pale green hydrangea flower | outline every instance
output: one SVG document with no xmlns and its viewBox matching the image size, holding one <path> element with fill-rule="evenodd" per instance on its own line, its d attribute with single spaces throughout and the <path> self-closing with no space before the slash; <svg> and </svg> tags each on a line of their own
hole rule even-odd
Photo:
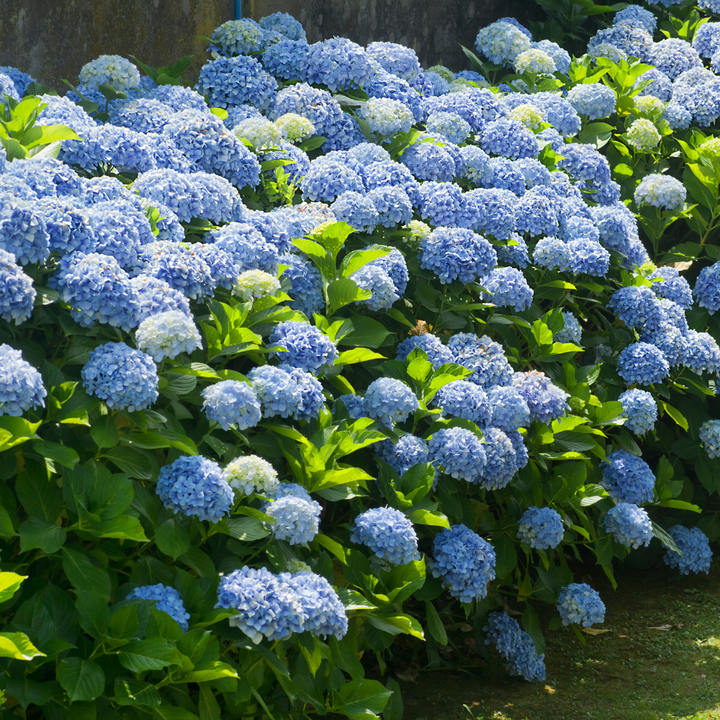
<svg viewBox="0 0 720 720">
<path fill-rule="evenodd" d="M 229 463 L 224 469 L 222 473 L 223 478 L 237 494 L 250 495 L 254 493 L 266 494 L 272 488 L 278 484 L 278 477 L 277 473 L 271 464 L 265 460 L 255 455 L 250 455 L 237 458 Z"/>
<path fill-rule="evenodd" d="M 307 138 L 312 137 L 315 133 L 315 126 L 310 120 L 300 115 L 293 113 L 286 113 L 275 120 L 275 124 L 280 130 L 284 139 L 293 144 L 300 142 Z"/>
<path fill-rule="evenodd" d="M 649 119 L 641 118 L 634 121 L 626 134 L 626 138 L 627 142 L 638 150 L 643 151 L 652 151 L 659 144 L 661 137 L 655 126 Z"/>
<path fill-rule="evenodd" d="M 555 61 L 545 52 L 537 48 L 532 48 L 519 54 L 515 60 L 515 68 L 520 74 L 526 72 L 552 74 L 556 69 Z"/>
<path fill-rule="evenodd" d="M 279 146 L 283 139 L 282 131 L 272 122 L 264 118 L 253 117 L 242 121 L 232 129 L 237 137 L 246 139 L 257 149 L 265 149 Z"/>
<path fill-rule="evenodd" d="M 252 300 L 268 295 L 272 295 L 280 289 L 280 284 L 277 278 L 266 272 L 259 270 L 248 270 L 239 275 L 233 289 L 234 294 L 246 302 Z"/>
<path fill-rule="evenodd" d="M 517 106 L 510 111 L 510 118 L 517 121 L 530 130 L 534 132 L 540 131 L 546 122 L 546 117 L 543 111 L 529 104 L 522 104 Z"/>
</svg>

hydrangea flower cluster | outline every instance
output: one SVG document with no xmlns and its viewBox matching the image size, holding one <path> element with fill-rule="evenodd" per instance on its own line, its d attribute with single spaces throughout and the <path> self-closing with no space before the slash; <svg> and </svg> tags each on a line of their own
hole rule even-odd
<svg viewBox="0 0 720 720">
<path fill-rule="evenodd" d="M 622 404 L 623 408 L 623 412 L 626 417 L 625 426 L 638 435 L 642 435 L 647 432 L 653 430 L 657 421 L 658 414 L 657 403 L 653 397 L 649 392 L 638 389 L 632 389 L 626 391 L 620 395 L 619 400 Z"/>
<path fill-rule="evenodd" d="M 398 510 L 388 507 L 368 510 L 355 518 L 350 538 L 354 542 L 368 546 L 377 557 L 393 565 L 403 565 L 421 558 L 417 548 L 418 539 L 412 524 L 408 518 Z"/>
<path fill-rule="evenodd" d="M 664 556 L 664 562 L 671 567 L 676 568 L 684 575 L 703 572 L 709 573 L 712 562 L 712 553 L 707 536 L 698 528 L 689 529 L 679 524 L 668 529 L 668 533 L 674 540 L 681 554 L 669 549 Z"/>
<path fill-rule="evenodd" d="M 170 310 L 146 318 L 139 325 L 136 331 L 136 341 L 138 348 L 146 352 L 158 362 L 166 358 L 174 359 L 182 352 L 191 353 L 196 349 L 202 348 L 202 341 L 199 332 L 192 319 L 179 310 Z"/>
<path fill-rule="evenodd" d="M 492 545 L 463 525 L 455 525 L 436 534 L 433 544 L 432 572 L 434 577 L 440 577 L 452 596 L 457 598 L 462 602 L 470 602 L 484 599 L 487 595 L 488 585 L 495 577 L 496 555 Z"/>
<path fill-rule="evenodd" d="M 195 516 L 204 521 L 216 522 L 229 513 L 234 495 L 232 490 L 222 475 L 220 467 L 215 462 L 198 455 L 180 457 L 175 461 L 161 468 L 156 487 L 158 496 L 165 506 L 175 513 L 188 516 Z"/>
<path fill-rule="evenodd" d="M 0 411 L 0 416 L 7 415 L 18 417 L 22 416 L 27 410 L 45 406 L 44 398 L 48 395 L 40 374 L 31 364 L 22 359 L 22 353 L 6 344 L 1 344 L 0 349 Z"/>
<path fill-rule="evenodd" d="M 159 380 L 156 367 L 151 357 L 138 350 L 134 350 L 123 343 L 108 343 L 93 350 L 81 373 L 83 386 L 87 392 L 105 401 L 111 409 L 125 409 L 132 412 L 150 407 L 158 398 L 158 386 Z"/>
<path fill-rule="evenodd" d="M 557 547 L 562 540 L 564 532 L 561 516 L 558 512 L 550 508 L 529 507 L 522 516 L 519 523 L 517 535 L 520 540 L 528 544 L 531 548 L 544 549 L 551 549 Z"/>
<path fill-rule="evenodd" d="M 495 644 L 499 652 L 507 662 L 507 668 L 510 674 L 522 677 L 529 682 L 539 682 L 545 680 L 545 673 L 544 654 L 537 654 L 533 640 L 526 632 L 521 629 L 519 623 L 504 612 L 493 612 L 488 615 L 488 624 L 484 629 L 487 633 L 486 644 Z"/>
<path fill-rule="evenodd" d="M 0 316 L 8 323 L 13 322 L 16 326 L 29 319 L 32 314 L 33 306 L 37 293 L 33 286 L 32 279 L 16 264 L 14 255 L 0 249 Z"/>
<path fill-rule="evenodd" d="M 134 588 L 126 597 L 127 600 L 133 599 L 148 600 L 154 601 L 157 609 L 168 614 L 174 620 L 178 623 L 184 632 L 187 632 L 189 628 L 188 621 L 191 617 L 185 608 L 182 597 L 176 589 L 162 584 L 157 584 Z"/>
<path fill-rule="evenodd" d="M 562 620 L 563 625 L 575 624 L 589 627 L 594 624 L 603 622 L 605 615 L 605 606 L 600 597 L 599 593 L 585 583 L 572 583 L 561 590 L 558 600 L 557 608 Z"/>
<path fill-rule="evenodd" d="M 602 478 L 602 483 L 610 496 L 618 503 L 629 503 L 640 505 L 652 501 L 656 479 L 647 463 L 642 459 L 631 454 L 624 450 L 618 450 L 608 456 L 608 461 L 604 466 Z"/>
<path fill-rule="evenodd" d="M 269 337 L 270 344 L 286 348 L 272 354 L 280 360 L 281 367 L 291 367 L 300 368 L 309 372 L 316 372 L 323 368 L 331 366 L 338 357 L 338 352 L 334 343 L 316 327 L 303 322 L 293 321 L 285 321 L 277 324 Z"/>
<path fill-rule="evenodd" d="M 705 451 L 710 458 L 715 458 L 720 457 L 720 420 L 710 420 L 703 423 L 699 432 L 699 437 Z"/>
<path fill-rule="evenodd" d="M 634 199 L 638 205 L 647 204 L 667 210 L 681 210 L 686 198 L 686 191 L 681 182 L 670 176 L 659 174 L 649 174 L 642 179 L 635 190 Z"/>
<path fill-rule="evenodd" d="M 634 504 L 628 503 L 619 503 L 606 514 L 604 524 L 607 532 L 613 535 L 616 541 L 633 549 L 643 546 L 648 546 L 653 537 L 652 524 L 646 511 Z"/>
<path fill-rule="evenodd" d="M 319 528 L 319 520 L 322 509 L 319 503 L 313 501 L 308 493 L 300 485 L 289 483 L 280 483 L 269 486 L 267 493 L 274 500 L 264 505 L 264 512 L 274 521 L 270 528 L 274 537 L 280 540 L 285 540 L 291 545 L 308 543 L 317 535 Z"/>
<path fill-rule="evenodd" d="M 411 388 L 401 381 L 391 378 L 379 378 L 371 383 L 366 391 L 363 404 L 367 415 L 387 427 L 392 428 L 396 422 L 402 422 L 420 407 L 418 401 Z"/>
<path fill-rule="evenodd" d="M 255 426 L 260 422 L 262 415 L 259 400 L 248 384 L 234 380 L 225 380 L 205 388 L 202 393 L 203 401 L 203 409 L 208 419 L 218 423 L 224 430 L 228 430 L 234 424 L 238 430 L 242 431 Z"/>
</svg>

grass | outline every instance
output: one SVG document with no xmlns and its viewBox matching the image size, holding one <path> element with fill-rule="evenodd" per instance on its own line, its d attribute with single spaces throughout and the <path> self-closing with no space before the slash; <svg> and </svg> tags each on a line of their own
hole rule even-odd
<svg viewBox="0 0 720 720">
<path fill-rule="evenodd" d="M 489 661 L 478 659 L 478 665 L 469 672 L 408 670 L 400 675 L 414 679 L 402 684 L 406 720 L 593 720 L 720 720 L 720 571 L 715 570 L 708 576 L 683 578 L 666 570 L 620 572 L 617 592 L 602 578 L 595 576 L 590 583 L 599 590 L 607 608 L 605 623 L 599 627 L 610 632 L 588 637 L 585 647 L 568 629 L 546 634 L 547 682 L 531 684 L 509 676 L 494 650 Z"/>
</svg>

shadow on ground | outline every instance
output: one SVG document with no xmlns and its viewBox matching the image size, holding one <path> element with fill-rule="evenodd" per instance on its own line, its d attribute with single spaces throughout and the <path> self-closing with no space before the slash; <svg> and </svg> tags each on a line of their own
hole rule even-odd
<svg viewBox="0 0 720 720">
<path fill-rule="evenodd" d="M 497 654 L 467 671 L 407 668 L 398 675 L 415 679 L 401 682 L 406 720 L 472 720 L 522 720 L 701 720 L 720 719 L 720 571 L 715 570 L 708 576 L 685 578 L 662 570 L 619 572 L 617 592 L 604 577 L 595 577 L 591 584 L 600 591 L 607 608 L 606 622 L 599 627 L 610 632 L 587 637 L 585 647 L 568 629 L 546 634 L 547 682 L 532 684 L 508 676 Z"/>
</svg>

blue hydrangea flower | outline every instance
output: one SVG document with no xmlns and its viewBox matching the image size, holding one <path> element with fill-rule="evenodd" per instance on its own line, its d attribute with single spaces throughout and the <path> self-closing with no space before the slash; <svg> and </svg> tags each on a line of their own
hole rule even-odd
<svg viewBox="0 0 720 720">
<path fill-rule="evenodd" d="M 654 33 L 657 25 L 657 20 L 654 14 L 639 5 L 631 4 L 625 8 L 617 12 L 613 20 L 614 25 L 624 23 L 638 26 L 643 28 L 650 34 Z"/>
<path fill-rule="evenodd" d="M 372 132 L 387 138 L 400 132 L 408 132 L 414 123 L 414 116 L 411 110 L 403 103 L 398 100 L 386 98 L 370 98 L 357 110 L 357 116 L 365 121 Z"/>
<path fill-rule="evenodd" d="M 369 191 L 380 188 L 384 189 L 394 186 L 404 191 L 414 207 L 420 205 L 420 186 L 408 168 L 402 164 L 390 161 L 375 161 L 364 167 L 363 172 L 365 184 Z"/>
<path fill-rule="evenodd" d="M 512 384 L 524 398 L 528 405 L 532 417 L 539 420 L 547 425 L 554 419 L 562 417 L 568 407 L 567 402 L 568 394 L 553 384 L 545 374 L 539 371 L 530 371 L 523 373 L 516 373 L 513 378 Z"/>
<path fill-rule="evenodd" d="M 669 266 L 663 266 L 653 271 L 648 277 L 649 280 L 658 279 L 657 281 L 652 282 L 651 289 L 657 296 L 671 300 L 681 307 L 686 310 L 692 306 L 692 291 L 686 279 L 680 276 L 676 268 Z"/>
<path fill-rule="evenodd" d="M 578 320 L 573 313 L 567 311 L 563 311 L 564 326 L 559 332 L 555 333 L 553 338 L 555 342 L 566 343 L 570 343 L 580 345 L 582 341 L 582 328 Z"/>
<path fill-rule="evenodd" d="M 356 172 L 346 165 L 334 161 L 321 159 L 323 160 L 311 162 L 310 170 L 300 182 L 300 188 L 305 198 L 315 201 L 331 202 L 343 193 L 349 191 L 360 192 L 364 191 L 362 180 Z"/>
<path fill-rule="evenodd" d="M 556 547 L 562 542 L 564 531 L 561 515 L 556 511 L 547 507 L 542 508 L 534 506 L 527 509 L 520 519 L 517 534 L 519 540 L 528 544 L 531 548 L 542 549 L 551 549 Z"/>
<path fill-rule="evenodd" d="M 558 45 L 558 44 L 548 40 L 542 40 L 536 43 L 533 43 L 533 47 L 537 48 L 548 54 L 555 64 L 556 71 L 565 74 L 569 71 L 571 60 L 569 53 Z"/>
<path fill-rule="evenodd" d="M 265 568 L 256 569 L 245 566 L 220 579 L 216 607 L 236 610 L 239 614 L 230 618 L 229 623 L 243 631 L 256 645 L 264 638 L 275 640 L 287 638 L 293 631 L 302 632 L 305 618 L 300 599 L 287 583 L 272 574 Z"/>
<path fill-rule="evenodd" d="M 713 336 L 708 333 L 700 333 L 690 329 L 682 341 L 683 349 L 682 364 L 692 369 L 694 373 L 701 374 L 705 372 L 720 374 L 720 348 Z"/>
<path fill-rule="evenodd" d="M 467 603 L 487 597 L 487 586 L 495 577 L 496 553 L 491 545 L 464 525 L 454 525 L 449 529 L 445 529 L 435 536 L 433 543 L 433 553 L 432 572 L 434 577 L 440 577 L 452 596 Z"/>
<path fill-rule="evenodd" d="M 453 354 L 453 361 L 465 367 L 474 371 L 469 380 L 486 390 L 495 385 L 510 385 L 513 379 L 513 370 L 504 354 L 503 347 L 486 336 L 479 336 L 469 333 L 460 333 L 451 337 L 447 345 Z"/>
<path fill-rule="evenodd" d="M 241 493 L 248 496 L 254 493 L 267 494 L 278 484 L 278 477 L 277 473 L 271 464 L 265 460 L 255 455 L 237 457 L 223 468 L 222 476 L 236 493 Z"/>
<path fill-rule="evenodd" d="M 631 286 L 621 288 L 614 293 L 606 306 L 614 311 L 618 318 L 630 328 L 635 328 L 639 331 L 645 330 L 653 332 L 659 329 L 663 319 L 662 307 L 650 288 L 643 286 Z"/>
<path fill-rule="evenodd" d="M 79 74 L 79 79 L 81 83 L 91 89 L 98 89 L 101 84 L 111 85 L 116 91 L 125 92 L 140 87 L 140 75 L 138 69 L 129 60 L 117 55 L 101 55 L 94 60 L 83 65 Z"/>
<path fill-rule="evenodd" d="M 386 462 L 397 471 L 398 475 L 402 476 L 410 468 L 420 463 L 425 463 L 429 461 L 429 454 L 428 443 L 423 439 L 407 433 L 401 437 L 395 445 L 389 439 L 375 445 L 376 452 L 379 458 Z"/>
<path fill-rule="evenodd" d="M 655 43 L 649 53 L 648 61 L 672 80 L 674 80 L 682 73 L 693 68 L 702 66 L 702 62 L 697 52 L 690 43 L 678 38 L 668 38 Z"/>
<path fill-rule="evenodd" d="M 172 587 L 161 584 L 142 586 L 134 589 L 126 596 L 126 600 L 134 599 L 149 600 L 154 601 L 157 609 L 166 613 L 179 624 L 183 632 L 187 632 L 189 628 L 188 622 L 190 615 L 186 610 L 180 593 Z"/>
<path fill-rule="evenodd" d="M 493 63 L 499 65 L 512 64 L 520 53 L 530 49 L 531 45 L 531 40 L 521 29 L 507 21 L 497 21 L 480 30 L 475 41 L 475 45 L 478 51 L 486 56 Z"/>
<path fill-rule="evenodd" d="M 45 407 L 44 399 L 47 395 L 40 373 L 31 365 L 22 359 L 21 352 L 3 343 L 0 347 L 0 416 L 5 415 L 20 417 L 27 410 L 38 407 Z"/>
<path fill-rule="evenodd" d="M 301 388 L 293 382 L 290 373 L 283 369 L 267 365 L 253 368 L 248 375 L 251 385 L 262 405 L 265 419 L 278 415 L 285 418 L 296 415 L 300 410 L 302 402 Z"/>
<path fill-rule="evenodd" d="M 384 227 L 391 228 L 399 224 L 405 224 L 411 220 L 413 211 L 411 201 L 405 190 L 401 187 L 381 186 L 370 190 L 366 195 L 366 199 L 372 202 L 378 217 L 378 224 Z"/>
<path fill-rule="evenodd" d="M 61 299 L 70 306 L 71 317 L 83 327 L 91 327 L 95 324 L 107 324 L 129 331 L 139 323 L 139 306 L 137 294 L 131 283 L 130 278 L 114 258 L 100 254 L 75 252 L 64 257 L 57 273 L 52 279 L 51 283 L 59 292 Z"/>
<path fill-rule="evenodd" d="M 396 359 L 404 362 L 413 350 L 417 348 L 426 353 L 428 360 L 432 363 L 434 370 L 446 363 L 453 362 L 452 352 L 442 342 L 439 337 L 430 333 L 426 333 L 418 336 L 412 336 L 404 340 L 398 345 Z"/>
<path fill-rule="evenodd" d="M 610 496 L 617 502 L 624 502 L 639 505 L 652 501 L 656 479 L 650 468 L 645 461 L 623 450 L 619 450 L 608 456 L 608 462 L 604 464 L 602 483 Z"/>
<path fill-rule="evenodd" d="M 220 467 L 214 462 L 201 456 L 182 456 L 172 463 L 161 468 L 156 487 L 157 494 L 166 507 L 176 513 L 188 516 L 196 516 L 201 520 L 216 522 L 229 513 L 233 499 L 233 491 L 222 476 Z"/>
<path fill-rule="evenodd" d="M 601 601 L 599 593 L 584 583 L 572 583 L 561 590 L 558 600 L 557 609 L 562 619 L 563 625 L 577 624 L 588 628 L 595 623 L 603 623 L 605 616 L 605 604 Z"/>
<path fill-rule="evenodd" d="M 626 56 L 636 57 L 643 62 L 651 63 L 648 58 L 653 47 L 653 41 L 652 34 L 638 24 L 621 22 L 616 24 L 612 27 L 598 31 L 588 42 L 588 53 L 592 55 L 601 45 L 612 45 Z"/>
<path fill-rule="evenodd" d="M 480 148 L 474 145 L 467 145 L 460 148 L 463 168 L 462 172 L 458 173 L 459 176 L 475 184 L 480 184 L 487 171 L 489 160 L 489 156 Z"/>
<path fill-rule="evenodd" d="M 303 65 L 302 71 L 305 80 L 312 84 L 325 86 L 332 92 L 343 89 L 362 87 L 367 83 L 374 74 L 373 64 L 363 48 L 346 38 L 338 37 L 316 43 L 310 46 Z"/>
<path fill-rule="evenodd" d="M 352 542 L 367 545 L 376 556 L 394 565 L 402 565 L 419 560 L 421 556 L 417 548 L 418 538 L 411 521 L 400 511 L 389 507 L 371 509 L 357 516 L 354 521 L 350 538 Z"/>
<path fill-rule="evenodd" d="M 196 88 L 198 92 L 209 97 L 211 106 L 225 108 L 247 103 L 251 104 L 261 110 L 267 110 L 277 90 L 277 81 L 265 72 L 257 59 L 246 56 L 230 57 L 221 57 L 204 65 L 201 70 Z"/>
<path fill-rule="evenodd" d="M 620 503 L 610 510 L 605 516 L 604 525 L 607 532 L 612 535 L 616 541 L 633 549 L 649 545 L 653 537 L 652 523 L 646 511 L 631 503 Z"/>
<path fill-rule="evenodd" d="M 0 66 L 0 74 L 6 75 L 12 81 L 18 96 L 23 97 L 28 86 L 36 80 L 29 75 L 14 67 L 8 66 Z"/>
<path fill-rule="evenodd" d="M 358 302 L 367 306 L 374 311 L 390 308 L 399 297 L 398 290 L 388 272 L 380 266 L 368 263 L 349 277 L 356 283 L 358 287 L 371 292 L 371 297 Z"/>
<path fill-rule="evenodd" d="M 678 210 L 682 209 L 686 196 L 686 190 L 680 181 L 670 176 L 659 174 L 649 174 L 644 177 L 636 188 L 634 198 L 637 205 L 647 204 L 669 210 Z"/>
<path fill-rule="evenodd" d="M 520 627 L 519 623 L 504 612 L 497 612 L 488 614 L 488 624 L 484 629 L 487 633 L 486 644 L 494 643 L 499 652 L 507 662 L 507 668 L 511 675 L 523 677 L 527 682 L 537 682 L 545 680 L 545 671 L 544 654 L 538 655 L 532 638 L 524 631 Z"/>
<path fill-rule="evenodd" d="M 332 634 L 338 640 L 342 639 L 348 630 L 348 620 L 345 609 L 336 592 L 324 577 L 304 570 L 293 574 L 288 580 L 288 584 L 300 602 L 301 610 L 305 617 L 303 629 L 323 638 Z M 288 575 L 284 572 L 282 576 Z"/>
<path fill-rule="evenodd" d="M 447 138 L 448 141 L 457 144 L 464 142 L 472 132 L 470 125 L 462 117 L 455 113 L 443 112 L 441 111 L 430 114 L 426 121 L 426 125 L 428 132 L 439 134 Z"/>
<path fill-rule="evenodd" d="M 610 181 L 610 167 L 606 158 L 599 153 L 594 146 L 577 143 L 564 146 L 561 151 L 562 158 L 557 165 L 565 170 L 574 178 L 588 183 L 592 186 L 597 187 L 604 185 Z M 594 84 L 581 87 L 596 87 Z"/>
<path fill-rule="evenodd" d="M 619 400 L 623 406 L 623 412 L 626 417 L 625 426 L 637 435 L 641 435 L 654 429 L 657 418 L 657 403 L 653 397 L 649 392 L 637 389 L 633 389 L 626 391 L 620 395 Z"/>
<path fill-rule="evenodd" d="M 474 189 L 464 194 L 462 199 L 468 208 L 472 209 L 475 226 L 471 229 L 490 235 L 499 240 L 506 240 L 511 238 L 515 232 L 516 226 L 516 215 L 517 197 L 511 192 L 501 189 Z"/>
<path fill-rule="evenodd" d="M 446 183 L 450 183 L 457 173 L 457 167 L 452 157 L 445 146 L 431 139 L 419 140 L 408 147 L 403 153 L 401 161 L 412 173 L 417 179 L 422 180 Z"/>
<path fill-rule="evenodd" d="M 496 386 L 489 389 L 487 398 L 492 412 L 492 418 L 489 424 L 504 431 L 513 431 L 520 427 L 525 427 L 530 424 L 530 410 L 523 396 L 513 386 Z"/>
<path fill-rule="evenodd" d="M 637 383 L 641 385 L 648 385 L 661 382 L 669 373 L 669 364 L 662 352 L 655 346 L 645 342 L 637 342 L 626 347 L 621 353 L 618 360 L 618 372 L 627 384 Z"/>
<path fill-rule="evenodd" d="M 396 43 L 386 42 L 371 42 L 366 49 L 367 56 L 373 61 L 381 66 L 385 71 L 405 80 L 411 82 L 417 78 L 421 70 L 417 55 L 413 49 Z"/>
<path fill-rule="evenodd" d="M 556 237 L 547 237 L 539 239 L 533 251 L 533 260 L 536 265 L 550 269 L 569 270 L 570 266 L 570 255 L 568 245 L 563 241 Z"/>
<path fill-rule="evenodd" d="M 542 192 L 530 190 L 520 200 L 516 209 L 516 230 L 520 233 L 527 233 L 532 236 L 544 235 L 551 236 L 556 235 L 559 229 L 557 216 L 554 202 Z"/>
<path fill-rule="evenodd" d="M 433 398 L 433 403 L 442 409 L 444 414 L 450 417 L 463 418 L 475 422 L 482 427 L 490 424 L 493 417 L 493 409 L 490 404 L 490 400 L 484 390 L 475 383 L 464 380 L 456 380 L 440 388 Z"/>
<path fill-rule="evenodd" d="M 699 437 L 704 449 L 710 458 L 715 458 L 720 457 L 720 420 L 709 420 L 702 424 L 699 433 Z"/>
<path fill-rule="evenodd" d="M 308 43 L 304 40 L 294 40 L 286 37 L 270 45 L 261 56 L 260 60 L 265 70 L 273 77 L 288 81 L 300 81 L 303 77 L 302 69 L 309 49 Z"/>
<path fill-rule="evenodd" d="M 484 238 L 468 229 L 440 227 L 433 231 L 421 243 L 421 267 L 435 272 L 443 285 L 459 279 L 464 285 L 483 276 L 493 269 L 497 261 L 497 253 L 490 243 Z"/>
<path fill-rule="evenodd" d="M 402 381 L 391 378 L 379 378 L 371 383 L 365 392 L 364 404 L 367 415 L 385 426 L 392 428 L 396 422 L 403 422 L 411 414 L 419 408 L 418 400 L 410 388 Z"/>
<path fill-rule="evenodd" d="M 651 68 L 638 77 L 634 84 L 633 88 L 650 80 L 647 85 L 641 89 L 638 96 L 653 96 L 664 102 L 668 102 L 671 98 L 672 92 L 672 82 L 668 76 L 660 70 L 656 68 Z"/>
<path fill-rule="evenodd" d="M 173 116 L 175 112 L 172 108 L 157 100 L 149 98 L 138 98 L 123 102 L 111 109 L 110 116 L 110 121 L 114 124 L 122 126 L 140 133 L 161 133 L 164 126 Z"/>
<path fill-rule="evenodd" d="M 286 254 L 279 257 L 280 264 L 288 266 L 281 277 L 290 281 L 291 285 L 289 295 L 294 299 L 290 306 L 302 312 L 309 317 L 324 308 L 325 302 L 322 291 L 322 278 L 316 267 L 309 261 L 295 254 Z"/>
<path fill-rule="evenodd" d="M 102 399 L 111 409 L 126 409 L 132 412 L 150 407 L 158 398 L 158 378 L 156 366 L 151 357 L 142 352 L 132 349 L 123 343 L 107 343 L 91 351 L 89 359 L 81 372 L 83 386 L 88 393 Z"/>
<path fill-rule="evenodd" d="M 573 240 L 567 243 L 570 266 L 570 270 L 575 274 L 586 274 L 594 276 L 603 277 L 607 274 L 609 268 L 610 254 L 599 242 L 587 239 L 581 239 L 577 240 Z"/>
<path fill-rule="evenodd" d="M 537 156 L 539 148 L 535 135 L 521 124 L 515 120 L 501 118 L 486 125 L 480 136 L 482 148 L 485 152 L 515 160 Z"/>
<path fill-rule="evenodd" d="M 303 40 L 307 37 L 305 31 L 301 23 L 287 13 L 281 12 L 276 12 L 272 14 L 264 17 L 259 20 L 260 25 L 264 30 L 277 32 L 286 37 L 295 40 Z"/>
<path fill-rule="evenodd" d="M 501 489 L 509 483 L 519 468 L 514 446 L 507 434 L 498 428 L 491 427 L 484 429 L 484 439 L 487 443 L 483 445 L 485 450 L 486 462 L 482 472 L 482 480 L 480 484 L 487 490 Z"/>
<path fill-rule="evenodd" d="M 42 213 L 24 201 L 3 195 L 0 188 L 0 249 L 14 255 L 18 263 L 23 265 L 44 262 L 49 256 L 50 251 L 49 242 L 50 237 Z M 29 192 L 33 192 L 28 186 L 22 183 Z"/>
<path fill-rule="evenodd" d="M 32 316 L 34 302 L 37 294 L 30 277 L 16 264 L 14 255 L 0 249 L 0 315 L 7 323 L 14 322 L 17 326 Z"/>
<path fill-rule="evenodd" d="M 263 50 L 266 44 L 266 34 L 261 26 L 249 17 L 225 22 L 215 29 L 211 38 L 215 46 L 225 55 L 249 55 Z"/>
<path fill-rule="evenodd" d="M 232 423 L 241 431 L 254 427 L 260 422 L 262 416 L 260 403 L 256 395 L 247 383 L 231 380 L 225 380 L 205 388 L 202 393 L 203 401 L 203 409 L 208 419 L 216 422 L 227 431 Z"/>
<path fill-rule="evenodd" d="M 455 427 L 440 430 L 433 434 L 429 442 L 429 452 L 431 461 L 443 472 L 453 477 L 477 484 L 482 482 L 486 463 L 486 456 L 485 447 L 474 433 L 463 428 Z"/>
<path fill-rule="evenodd" d="M 495 246 L 499 263 L 516 265 L 520 268 L 526 268 L 530 263 L 527 244 L 521 236 L 514 234 L 508 241 L 508 245 L 499 246 Z"/>
<path fill-rule="evenodd" d="M 566 98 L 579 114 L 584 115 L 591 119 L 606 118 L 615 113 L 616 95 L 612 89 L 602 84 L 579 84 L 570 89 Z"/>
<path fill-rule="evenodd" d="M 82 192 L 82 180 L 78 174 L 64 163 L 51 157 L 40 157 L 36 156 L 19 162 L 13 162 L 6 170 L 7 175 L 19 178 L 29 186 L 39 197 L 56 196 L 80 196 Z"/>
<path fill-rule="evenodd" d="M 202 348 L 202 342 L 200 334 L 191 317 L 178 310 L 170 310 L 146 318 L 139 325 L 136 332 L 136 341 L 138 348 L 146 352 L 159 362 L 166 357 L 173 359 L 182 352 L 191 353 L 196 349 Z"/>
<path fill-rule="evenodd" d="M 667 530 L 675 542 L 683 556 L 672 550 L 668 550 L 664 557 L 664 562 L 671 567 L 676 568 L 684 575 L 703 572 L 709 573 L 712 562 L 712 553 L 707 536 L 698 528 L 689 529 L 680 525 L 676 525 Z"/>
<path fill-rule="evenodd" d="M 319 531 L 319 520 L 322 509 L 320 504 L 310 499 L 293 495 L 278 496 L 278 497 L 264 506 L 264 512 L 275 521 L 270 527 L 273 536 L 279 540 L 285 540 L 291 545 L 308 543 L 312 541 Z M 282 488 L 282 484 L 271 487 L 268 494 L 272 496 Z"/>
<path fill-rule="evenodd" d="M 365 195 L 354 191 L 346 191 L 339 195 L 331 206 L 333 212 L 339 221 L 345 222 L 360 232 L 372 233 L 379 223 L 379 214 L 372 200 Z"/>
<path fill-rule="evenodd" d="M 307 323 L 295 321 L 285 321 L 277 324 L 269 338 L 269 344 L 283 347 L 286 349 L 272 354 L 281 361 L 281 366 L 298 367 L 311 372 L 316 372 L 322 368 L 332 366 L 338 356 L 338 352 L 334 343 L 317 328 Z"/>
<path fill-rule="evenodd" d="M 712 265 L 702 269 L 696 281 L 693 293 L 697 302 L 701 307 L 705 307 L 711 315 L 720 310 L 720 262 L 717 262 Z"/>
<path fill-rule="evenodd" d="M 528 284 L 522 272 L 514 268 L 503 267 L 495 269 L 488 275 L 480 281 L 487 292 L 482 295 L 488 301 L 500 306 L 508 306 L 514 308 L 517 312 L 529 308 L 532 303 L 534 293 Z"/>
<path fill-rule="evenodd" d="M 387 98 L 399 101 L 405 105 L 412 113 L 416 121 L 421 121 L 425 116 L 422 107 L 422 95 L 405 80 L 380 68 L 376 68 L 376 72 L 363 89 L 371 98 Z"/>
<path fill-rule="evenodd" d="M 197 111 L 187 111 L 172 118 L 163 128 L 163 132 L 182 153 L 206 173 L 219 175 L 238 187 L 258 185 L 260 174 L 260 165 L 254 154 L 244 145 L 242 141 L 226 128 L 221 120 L 214 115 Z M 244 59 L 239 57 L 227 60 L 222 58 L 216 62 L 232 62 Z M 172 204 L 161 198 L 160 199 L 172 208 Z M 209 182 L 209 178 L 203 178 L 203 182 Z M 191 182 L 200 180 L 192 177 Z"/>
<path fill-rule="evenodd" d="M 206 234 L 205 238 L 207 242 L 213 243 L 215 248 L 225 251 L 231 256 L 234 263 L 236 276 L 246 270 L 261 270 L 275 276 L 279 265 L 279 255 L 277 247 L 273 244 L 265 240 L 262 233 L 249 223 L 231 223 Z"/>
</svg>

